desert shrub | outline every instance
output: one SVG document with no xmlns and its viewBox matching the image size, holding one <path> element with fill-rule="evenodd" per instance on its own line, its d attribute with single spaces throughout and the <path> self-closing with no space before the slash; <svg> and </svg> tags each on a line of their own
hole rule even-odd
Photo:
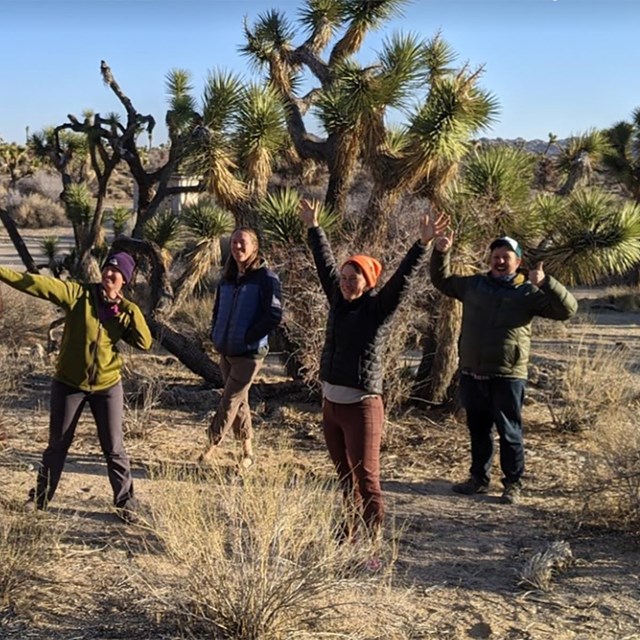
<svg viewBox="0 0 640 640">
<path fill-rule="evenodd" d="M 387 569 L 374 577 L 363 570 L 363 562 L 371 551 L 368 545 L 336 544 L 334 530 L 339 513 L 334 487 L 303 473 L 293 465 L 274 464 L 263 470 L 255 468 L 241 476 L 226 477 L 220 466 L 204 483 L 195 476 L 178 476 L 166 470 L 155 478 L 157 489 L 150 526 L 160 542 L 167 562 L 160 562 L 157 555 L 140 557 L 142 585 L 147 602 L 154 600 L 168 620 L 179 618 L 194 637 L 256 639 L 318 637 L 318 630 L 337 637 L 408 638 L 415 628 L 407 605 L 411 593 L 399 588 L 393 594 L 389 583 L 391 560 L 386 563 Z"/>
<path fill-rule="evenodd" d="M 611 406 L 607 419 L 600 421 L 588 435 L 590 447 L 581 470 L 580 485 L 585 509 L 582 519 L 603 522 L 609 526 L 616 525 L 627 529 L 637 536 L 640 535 L 640 432 L 637 426 L 638 404 L 630 407 Z"/>
<path fill-rule="evenodd" d="M 8 193 L 6 200 L 6 209 L 18 227 L 29 228 L 43 228 L 62 225 L 68 222 L 65 213 L 64 208 L 60 203 L 50 199 L 38 193 L 31 193 L 26 195 L 22 195 L 15 191 Z"/>
<path fill-rule="evenodd" d="M 560 379 L 556 384 L 550 385 L 547 401 L 554 425 L 560 430 L 577 432 L 596 427 L 603 422 L 608 422 L 611 408 L 628 406 L 638 396 L 638 391 L 633 382 L 632 364 L 623 346 L 618 344 L 606 344 L 590 343 L 582 339 L 576 344 L 567 346 L 566 361 L 568 363 Z"/>
<path fill-rule="evenodd" d="M 17 189 L 21 195 L 26 195 L 37 194 L 42 196 L 47 199 L 58 202 L 62 191 L 62 182 L 60 176 L 46 171 L 38 171 L 32 175 L 27 176 L 18 181 L 17 185 Z"/>
<path fill-rule="evenodd" d="M 124 413 L 123 426 L 125 434 L 128 439 L 145 439 L 149 434 L 151 429 L 158 424 L 154 415 L 159 406 L 167 384 L 161 377 L 145 374 L 139 372 L 131 376 L 132 371 L 127 367 L 127 381 L 124 402 Z"/>
<path fill-rule="evenodd" d="M 35 298 L 13 289 L 5 285 L 0 285 L 0 294 L 2 298 L 3 313 L 0 317 L 0 344 L 11 350 L 16 351 L 26 348 L 30 349 L 35 343 L 46 344 L 46 333 L 48 326 L 55 318 L 60 317 L 55 307 L 49 302 Z"/>
</svg>

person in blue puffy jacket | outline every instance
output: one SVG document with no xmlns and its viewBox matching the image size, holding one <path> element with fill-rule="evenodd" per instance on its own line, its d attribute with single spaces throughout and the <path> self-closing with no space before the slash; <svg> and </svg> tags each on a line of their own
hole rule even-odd
<svg viewBox="0 0 640 640">
<path fill-rule="evenodd" d="M 280 323 L 282 315 L 282 299 L 280 282 L 276 274 L 267 268 L 266 263 L 260 252 L 259 238 L 252 228 L 242 227 L 235 230 L 231 237 L 230 254 L 217 288 L 212 320 L 211 338 L 216 350 L 220 355 L 219 365 L 224 382 L 224 390 L 217 410 L 208 428 L 209 445 L 199 458 L 202 462 L 212 458 L 218 446 L 231 428 L 236 438 L 242 442 L 242 466 L 246 468 L 252 464 L 253 460 L 251 415 L 248 400 L 249 389 L 268 352 L 268 335 Z"/>
</svg>

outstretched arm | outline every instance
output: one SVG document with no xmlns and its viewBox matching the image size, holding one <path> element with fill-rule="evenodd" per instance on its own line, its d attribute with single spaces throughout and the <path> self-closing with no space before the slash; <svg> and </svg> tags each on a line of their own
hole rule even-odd
<svg viewBox="0 0 640 640">
<path fill-rule="evenodd" d="M 312 250 L 314 260 L 320 281 L 327 297 L 331 300 L 334 293 L 339 284 L 339 279 L 336 262 L 324 230 L 318 225 L 318 212 L 321 205 L 317 201 L 311 202 L 306 199 L 302 199 L 300 204 L 299 215 L 307 230 L 308 242 Z"/>
<path fill-rule="evenodd" d="M 77 297 L 81 285 L 77 283 L 63 281 L 56 278 L 28 273 L 22 273 L 7 267 L 0 266 L 0 281 L 5 283 L 15 289 L 41 299 L 47 300 L 61 307 L 69 309 Z"/>
<path fill-rule="evenodd" d="M 443 233 L 449 223 L 448 217 L 443 214 L 436 216 L 427 213 L 419 219 L 419 232 L 420 240 L 413 245 L 395 272 L 378 293 L 378 299 L 383 315 L 388 315 L 393 312 L 400 302 L 408 287 L 412 276 L 419 266 L 421 260 L 428 246 L 434 238 Z"/>
</svg>

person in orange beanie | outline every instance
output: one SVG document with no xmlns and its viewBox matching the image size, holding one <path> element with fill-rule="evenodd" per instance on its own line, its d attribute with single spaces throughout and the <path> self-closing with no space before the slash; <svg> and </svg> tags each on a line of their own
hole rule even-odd
<svg viewBox="0 0 640 640">
<path fill-rule="evenodd" d="M 341 531 L 341 539 L 352 539 L 359 520 L 363 520 L 372 538 L 376 538 L 384 517 L 384 506 L 380 483 L 380 448 L 384 419 L 382 358 L 391 317 L 409 288 L 411 277 L 417 269 L 433 235 L 434 223 L 441 232 L 447 225 L 443 216 L 435 223 L 425 216 L 420 220 L 419 239 L 413 244 L 397 269 L 380 289 L 375 290 L 383 267 L 376 258 L 360 254 L 352 255 L 339 267 L 334 259 L 328 239 L 318 223 L 319 204 L 302 199 L 299 211 L 300 217 L 307 228 L 308 238 L 321 284 L 330 304 L 325 341 L 321 356 L 320 371 L 323 393 L 323 431 L 327 447 L 339 478 L 348 507 L 348 516 Z"/>
</svg>

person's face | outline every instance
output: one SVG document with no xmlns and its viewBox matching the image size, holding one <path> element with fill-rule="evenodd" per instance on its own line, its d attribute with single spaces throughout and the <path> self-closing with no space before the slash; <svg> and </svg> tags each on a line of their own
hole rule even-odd
<svg viewBox="0 0 640 640">
<path fill-rule="evenodd" d="M 114 298 L 118 297 L 125 283 L 124 277 L 120 271 L 108 264 L 102 271 L 102 285 L 109 298 Z"/>
<path fill-rule="evenodd" d="M 497 247 L 491 252 L 490 261 L 490 266 L 491 274 L 495 277 L 505 276 L 515 274 L 521 263 L 521 259 L 517 257 L 516 253 L 507 247 Z"/>
<path fill-rule="evenodd" d="M 239 267 L 244 265 L 256 254 L 258 247 L 256 241 L 252 235 L 244 231 L 237 231 L 232 235 L 231 242 L 231 251 L 232 255 Z"/>
<path fill-rule="evenodd" d="M 347 264 L 342 267 L 340 275 L 340 290 L 345 300 L 352 301 L 363 295 L 367 289 L 367 283 L 363 275 L 351 264 Z"/>
</svg>

